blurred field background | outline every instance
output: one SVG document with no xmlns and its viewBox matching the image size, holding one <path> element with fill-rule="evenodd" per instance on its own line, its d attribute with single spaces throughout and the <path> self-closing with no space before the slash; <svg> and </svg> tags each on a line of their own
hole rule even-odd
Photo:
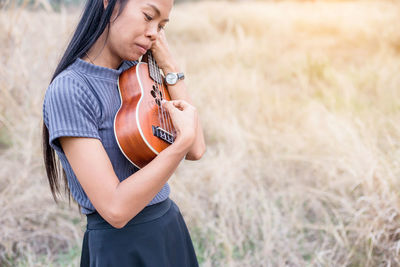
<svg viewBox="0 0 400 267">
<path fill-rule="evenodd" d="M 182 2 L 175 6 L 166 32 L 171 49 L 187 75 L 187 83 L 202 120 L 208 146 L 206 155 L 198 162 L 184 162 L 170 180 L 173 199 L 177 202 L 188 224 L 201 266 L 400 266 L 400 32 L 400 3 L 396 1 L 340 1 L 222 2 Z M 81 13 L 78 9 L 60 8 L 55 13 L 49 4 L 44 10 L 2 5 L 0 18 L 0 266 L 78 266 L 86 218 L 80 215 L 74 203 L 69 207 L 66 198 L 58 206 L 53 202 L 42 163 L 41 147 L 42 99 L 51 76 Z"/>
</svg>

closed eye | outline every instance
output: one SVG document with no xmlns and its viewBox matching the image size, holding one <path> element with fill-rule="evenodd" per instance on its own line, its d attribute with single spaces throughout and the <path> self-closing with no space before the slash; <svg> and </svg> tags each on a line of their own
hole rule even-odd
<svg viewBox="0 0 400 267">
<path fill-rule="evenodd" d="M 153 20 L 153 18 L 147 14 L 145 13 L 143 13 L 145 17 L 146 20 L 149 21 Z"/>
</svg>

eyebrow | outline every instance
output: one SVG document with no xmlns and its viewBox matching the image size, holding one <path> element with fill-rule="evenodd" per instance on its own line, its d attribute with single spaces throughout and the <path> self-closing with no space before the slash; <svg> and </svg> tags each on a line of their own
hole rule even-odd
<svg viewBox="0 0 400 267">
<path fill-rule="evenodd" d="M 161 16 L 161 12 L 160 11 L 155 5 L 148 3 L 147 5 L 154 9 L 158 16 Z M 162 21 L 164 21 L 168 22 L 169 20 L 170 19 L 165 19 Z"/>
</svg>

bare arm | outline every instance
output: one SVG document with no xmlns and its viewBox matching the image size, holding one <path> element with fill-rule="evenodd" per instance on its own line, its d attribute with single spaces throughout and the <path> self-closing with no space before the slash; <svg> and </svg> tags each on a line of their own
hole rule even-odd
<svg viewBox="0 0 400 267">
<path fill-rule="evenodd" d="M 103 218 L 113 226 L 117 228 L 121 228 L 147 205 L 162 188 L 185 155 L 186 151 L 177 145 L 172 145 L 160 153 L 156 158 L 143 168 L 133 174 L 123 181 L 119 182 L 104 147 L 98 139 L 89 138 L 61 137 L 60 141 L 64 151 L 71 166 L 85 192 L 88 196 L 95 208 Z"/>
<path fill-rule="evenodd" d="M 110 160 L 100 140 L 92 138 L 70 137 L 61 137 L 60 142 L 66 156 L 77 178 L 88 197 L 95 208 L 103 218 L 113 226 L 120 229 L 147 205 L 162 188 L 186 154 L 194 141 L 196 129 L 197 114 L 194 107 L 182 101 L 168 102 L 162 104 L 167 108 L 176 127 L 178 134 L 176 141 L 160 153 L 150 163 L 121 182 L 119 180 L 114 171 Z"/>
</svg>

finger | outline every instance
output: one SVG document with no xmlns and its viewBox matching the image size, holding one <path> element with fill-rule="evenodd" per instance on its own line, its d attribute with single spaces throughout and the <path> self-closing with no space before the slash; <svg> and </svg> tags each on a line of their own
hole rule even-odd
<svg viewBox="0 0 400 267">
<path fill-rule="evenodd" d="M 159 36 L 162 40 L 166 40 L 165 33 L 164 29 L 162 29 L 161 31 L 160 29 Z"/>
<path fill-rule="evenodd" d="M 166 101 L 164 98 L 161 102 L 163 107 L 167 109 L 167 111 L 171 113 L 175 109 L 174 105 L 170 102 L 172 101 Z"/>
<path fill-rule="evenodd" d="M 170 101 L 168 101 L 164 99 L 162 99 L 161 102 L 162 106 L 166 108 L 168 108 L 170 105 L 171 104 Z"/>
<path fill-rule="evenodd" d="M 173 105 L 181 110 L 183 110 L 187 108 L 188 106 L 189 108 L 189 104 L 186 101 L 182 100 L 174 100 L 172 101 L 171 101 Z"/>
</svg>

